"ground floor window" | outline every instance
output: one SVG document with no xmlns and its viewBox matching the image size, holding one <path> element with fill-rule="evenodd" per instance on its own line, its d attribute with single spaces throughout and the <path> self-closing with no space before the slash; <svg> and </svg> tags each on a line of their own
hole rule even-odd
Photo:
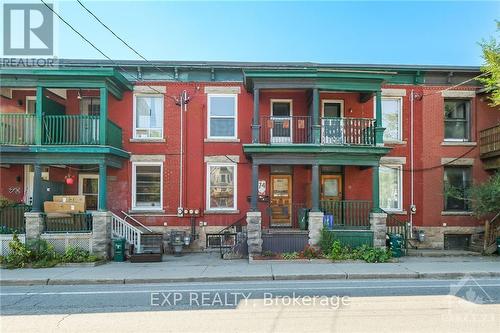
<svg viewBox="0 0 500 333">
<path fill-rule="evenodd" d="M 444 211 L 468 211 L 469 207 L 466 196 L 468 187 L 471 185 L 471 167 L 453 167 L 444 167 Z"/>
<path fill-rule="evenodd" d="M 380 197 L 380 207 L 385 210 L 394 211 L 398 211 L 402 210 L 402 165 L 381 165 L 379 171 L 379 179 L 380 185 L 379 189 Z"/>
<path fill-rule="evenodd" d="M 219 164 L 215 164 L 209 163 L 207 166 L 207 210 L 233 210 L 237 209 L 236 202 L 236 187 L 237 171 L 236 164 L 223 163 Z"/>
<path fill-rule="evenodd" d="M 133 180 L 132 182 L 133 186 L 132 203 L 133 209 L 140 210 L 162 210 L 163 178 L 163 163 L 154 163 L 138 162 L 133 164 Z"/>
</svg>

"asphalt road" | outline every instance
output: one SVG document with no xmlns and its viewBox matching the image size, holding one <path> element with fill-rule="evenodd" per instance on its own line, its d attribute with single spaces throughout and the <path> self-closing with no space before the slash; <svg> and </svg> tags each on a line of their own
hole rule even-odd
<svg viewBox="0 0 500 333">
<path fill-rule="evenodd" d="M 438 280 L 387 280 L 264 281 L 258 282 L 191 283 L 128 285 L 76 285 L 10 286 L 0 287 L 1 307 L 1 332 L 88 331 L 169 331 L 178 332 L 247 331 L 292 332 L 315 328 L 316 332 L 346 330 L 362 331 L 367 330 L 384 331 L 399 328 L 403 331 L 418 331 L 426 329 L 444 331 L 461 331 L 471 329 L 477 332 L 498 331 L 500 327 L 500 279 Z"/>
</svg>

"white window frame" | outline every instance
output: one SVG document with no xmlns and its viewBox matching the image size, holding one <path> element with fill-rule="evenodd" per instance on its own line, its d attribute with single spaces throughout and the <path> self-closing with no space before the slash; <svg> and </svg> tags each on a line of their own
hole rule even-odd
<svg viewBox="0 0 500 333">
<path fill-rule="evenodd" d="M 28 107 L 29 101 L 35 101 L 36 104 L 36 96 L 26 96 L 25 109 L 25 113 L 28 114 Z M 36 114 L 36 111 L 35 112 Z"/>
<path fill-rule="evenodd" d="M 400 108 L 399 109 L 399 115 L 398 120 L 399 118 L 398 125 L 398 138 L 396 139 L 390 138 L 392 139 L 385 139 L 384 137 L 384 142 L 387 142 L 402 141 L 403 133 L 403 97 L 386 96 L 382 96 L 382 100 L 386 99 L 397 100 L 399 101 Z M 376 97 L 374 97 L 374 104 L 373 108 L 374 112 L 374 117 L 376 120 Z M 382 113 L 383 115 L 383 111 L 382 109 Z"/>
<path fill-rule="evenodd" d="M 290 122 L 290 135 L 289 140 L 281 140 L 286 137 L 275 137 L 278 139 L 274 139 L 273 135 L 273 131 L 272 127 L 270 130 L 271 142 L 274 143 L 292 143 L 293 141 L 293 99 L 270 99 L 270 111 L 271 119 L 277 118 L 278 119 L 282 119 L 289 118 Z M 274 103 L 288 103 L 290 106 L 290 114 L 288 117 L 284 116 L 275 116 L 274 113 L 274 109 L 273 107 Z"/>
<path fill-rule="evenodd" d="M 84 179 L 97 179 L 99 185 L 99 175 L 97 174 L 93 174 L 81 173 L 79 174 L 78 175 L 78 194 L 80 195 L 84 195 L 83 192 L 83 183 Z M 99 187 L 98 185 L 97 194 L 98 199 L 99 197 Z"/>
<path fill-rule="evenodd" d="M 237 211 L 237 190 L 238 186 L 237 169 L 237 163 L 230 163 L 212 162 L 207 163 L 206 178 L 206 211 Z M 213 208 L 210 205 L 211 200 L 210 199 L 210 185 L 211 177 L 210 171 L 212 167 L 227 167 L 231 165 L 234 169 L 233 175 L 234 179 L 233 178 L 234 188 L 233 199 L 234 207 L 230 207 L 218 208 L 217 207 Z"/>
<path fill-rule="evenodd" d="M 322 99 L 322 102 L 321 117 L 325 118 L 324 117 L 324 108 L 325 104 L 332 103 L 340 104 L 341 106 L 340 114 L 340 118 L 344 118 L 344 100 L 340 99 Z"/>
<path fill-rule="evenodd" d="M 163 211 L 163 186 L 164 182 L 163 169 L 163 162 L 132 162 L 132 210 L 137 211 Z M 154 207 L 137 207 L 136 202 L 136 166 L 160 166 L 160 206 Z"/>
<path fill-rule="evenodd" d="M 446 127 L 446 119 L 443 113 L 443 141 L 446 142 L 470 142 L 472 141 L 471 136 L 472 138 L 472 108 L 473 106 L 472 99 L 468 98 L 458 98 L 446 97 L 444 98 L 443 99 L 443 111 L 444 113 L 444 108 L 447 101 L 456 101 L 460 100 L 464 101 L 468 101 L 469 105 L 466 116 L 467 126 L 467 137 L 465 138 L 446 138 L 446 133 L 445 135 Z"/>
<path fill-rule="evenodd" d="M 141 140 L 141 139 L 146 140 L 162 140 L 164 137 L 164 110 L 165 106 L 164 101 L 164 96 L 160 94 L 147 94 L 135 93 L 133 96 L 133 138 Z M 141 137 L 137 135 L 137 123 L 136 114 L 137 98 L 140 97 L 146 97 L 161 98 L 161 137 L 152 137 L 148 135 L 147 137 Z M 140 130 L 147 130 L 150 128 L 140 128 Z"/>
<path fill-rule="evenodd" d="M 238 139 L 238 94 L 220 93 L 211 93 L 207 95 L 207 138 L 212 139 L 220 139 L 224 140 L 231 139 Z M 210 120 L 212 119 L 211 112 L 211 97 L 234 97 L 234 105 L 235 109 L 234 112 L 234 116 L 215 116 L 212 118 L 225 119 L 229 119 L 234 118 L 234 136 L 211 136 Z"/>
<path fill-rule="evenodd" d="M 400 164 L 380 164 L 380 167 L 382 167 L 394 169 L 398 169 L 398 207 L 396 208 L 388 208 L 380 206 L 383 210 L 390 212 L 402 212 L 403 210 L 403 166 Z M 381 183 L 380 174 L 379 172 L 379 187 L 381 190 L 382 181 Z M 381 202 L 380 197 L 380 189 L 379 192 L 379 202 Z"/>
</svg>

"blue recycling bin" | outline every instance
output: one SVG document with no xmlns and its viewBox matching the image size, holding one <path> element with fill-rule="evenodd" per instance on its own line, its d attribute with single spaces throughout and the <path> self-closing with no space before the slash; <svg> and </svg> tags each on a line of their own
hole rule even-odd
<svg viewBox="0 0 500 333">
<path fill-rule="evenodd" d="M 333 230 L 334 224 L 334 216 L 332 215 L 324 215 L 323 220 L 323 225 L 326 230 Z"/>
</svg>

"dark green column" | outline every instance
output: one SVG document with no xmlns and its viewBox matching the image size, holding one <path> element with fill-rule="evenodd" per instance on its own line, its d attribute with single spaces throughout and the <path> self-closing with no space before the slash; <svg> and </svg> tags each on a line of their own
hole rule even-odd
<svg viewBox="0 0 500 333">
<path fill-rule="evenodd" d="M 375 141 L 376 145 L 383 145 L 383 133 L 385 129 L 385 128 L 382 127 L 382 98 L 381 91 L 377 91 L 375 95 L 376 96 L 375 115 L 376 120 L 375 123 Z"/>
<path fill-rule="evenodd" d="M 37 163 L 33 165 L 34 169 L 33 188 L 32 213 L 33 212 L 42 212 L 42 202 L 41 193 L 42 169 L 40 164 Z"/>
<path fill-rule="evenodd" d="M 372 202 L 373 206 L 372 207 L 372 212 L 376 213 L 381 212 L 379 198 L 379 166 L 377 165 L 372 167 Z"/>
<path fill-rule="evenodd" d="M 107 195 L 106 190 L 107 192 L 107 174 L 106 165 L 104 162 L 99 164 L 99 173 L 98 194 L 98 210 L 101 211 L 107 211 L 107 205 L 106 201 Z"/>
<path fill-rule="evenodd" d="M 320 211 L 319 207 L 319 165 L 317 164 L 313 164 L 312 167 L 311 192 L 312 204 L 311 211 L 315 212 L 319 212 Z"/>
<path fill-rule="evenodd" d="M 42 120 L 43 114 L 43 87 L 39 86 L 37 86 L 36 91 L 36 100 L 35 121 L 35 144 L 37 145 L 41 145 L 42 143 L 42 135 L 43 133 L 42 128 L 43 128 L 42 124 L 43 118 Z"/>
<path fill-rule="evenodd" d="M 102 145 L 106 145 L 107 137 L 106 138 L 107 112 L 108 100 L 107 89 L 105 88 L 100 88 L 100 104 L 99 125 L 99 144 Z"/>
<path fill-rule="evenodd" d="M 257 206 L 258 186 L 259 165 L 255 163 L 252 163 L 252 174 L 251 201 L 251 211 L 257 211 Z"/>
<path fill-rule="evenodd" d="M 312 126 L 313 134 L 312 132 L 313 139 L 313 143 L 318 144 L 320 143 L 321 128 L 320 121 L 320 109 L 319 111 L 320 97 L 319 91 L 318 87 L 313 89 L 312 108 Z"/>
<path fill-rule="evenodd" d="M 253 90 L 254 98 L 253 112 L 252 133 L 252 143 L 259 143 L 259 135 L 260 131 L 259 118 L 259 89 L 257 88 Z"/>
</svg>

